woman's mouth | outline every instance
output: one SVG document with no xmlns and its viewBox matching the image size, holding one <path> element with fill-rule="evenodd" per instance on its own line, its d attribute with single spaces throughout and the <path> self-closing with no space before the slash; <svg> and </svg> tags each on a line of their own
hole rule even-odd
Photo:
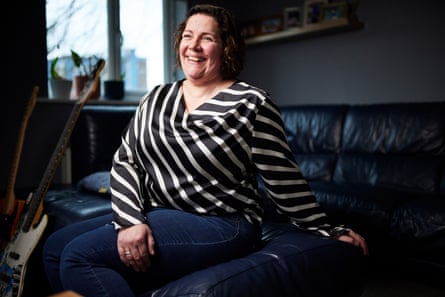
<svg viewBox="0 0 445 297">
<path fill-rule="evenodd" d="M 205 60 L 203 57 L 191 56 L 187 56 L 187 58 L 189 61 L 196 62 L 201 62 Z"/>
</svg>

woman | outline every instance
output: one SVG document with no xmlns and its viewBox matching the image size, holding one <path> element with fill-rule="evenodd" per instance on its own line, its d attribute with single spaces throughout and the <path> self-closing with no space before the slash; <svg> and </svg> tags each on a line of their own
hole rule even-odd
<svg viewBox="0 0 445 297">
<path fill-rule="evenodd" d="M 223 8 L 206 5 L 192 7 L 186 19 L 177 30 L 175 44 L 178 62 L 186 79 L 169 84 L 158 86 L 142 99 L 114 157 L 111 173 L 112 215 L 93 219 L 63 229 L 53 234 L 46 242 L 44 254 L 47 274 L 55 291 L 73 290 L 87 296 L 132 296 L 199 269 L 248 254 L 257 248 L 261 235 L 262 211 L 257 192 L 257 175 L 261 176 L 270 198 L 287 221 L 301 229 L 337 238 L 361 247 L 366 255 L 368 249 L 362 237 L 349 229 L 330 226 L 300 172 L 287 143 L 279 112 L 266 92 L 236 79 L 242 69 L 244 53 L 243 41 L 239 35 L 233 17 Z"/>
</svg>

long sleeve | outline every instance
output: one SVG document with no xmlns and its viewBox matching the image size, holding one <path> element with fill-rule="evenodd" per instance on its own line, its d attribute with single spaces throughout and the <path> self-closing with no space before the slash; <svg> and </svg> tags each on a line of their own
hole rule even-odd
<svg viewBox="0 0 445 297">
<path fill-rule="evenodd" d="M 110 177 L 111 198 L 113 217 L 113 223 L 116 229 L 145 222 L 144 209 L 144 204 L 141 185 L 144 175 L 137 157 L 136 145 L 139 140 L 142 111 L 148 99 L 146 96 L 141 102 L 136 111 L 135 114 L 123 134 L 121 144 L 114 156 Z"/>
<path fill-rule="evenodd" d="M 307 182 L 301 173 L 288 144 L 280 114 L 278 108 L 269 100 L 265 100 L 263 105 L 259 109 L 254 126 L 252 145 L 253 160 L 264 183 L 268 196 L 276 207 L 277 212 L 287 217 L 290 222 L 300 228 L 319 233 L 325 236 L 330 236 L 335 229 L 337 232 L 340 227 L 333 228 L 329 225 L 327 216 L 316 200 Z"/>
</svg>

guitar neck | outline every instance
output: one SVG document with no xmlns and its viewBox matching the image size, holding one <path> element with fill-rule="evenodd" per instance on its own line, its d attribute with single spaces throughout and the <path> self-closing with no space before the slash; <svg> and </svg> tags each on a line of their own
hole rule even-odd
<svg viewBox="0 0 445 297">
<path fill-rule="evenodd" d="M 59 166 L 69 143 L 69 140 L 83 106 L 80 102 L 76 102 L 63 131 L 58 141 L 56 148 L 53 152 L 40 183 L 37 189 L 32 195 L 28 208 L 25 220 L 22 226 L 23 231 L 27 232 L 31 226 L 40 205 L 47 193 L 57 172 Z"/>
<path fill-rule="evenodd" d="M 35 86 L 32 91 L 31 97 L 29 98 L 21 124 L 12 163 L 11 170 L 7 186 L 6 195 L 3 202 L 2 213 L 4 215 L 11 215 L 14 210 L 14 206 L 15 198 L 14 191 L 16 180 L 18 170 L 26 131 L 28 124 L 30 118 L 36 104 L 36 100 L 39 89 L 39 87 Z"/>
<path fill-rule="evenodd" d="M 100 73 L 105 65 L 105 60 L 100 60 L 96 66 L 96 68 L 93 81 L 86 95 L 81 99 L 76 102 L 66 123 L 63 131 L 58 141 L 56 148 L 53 153 L 45 171 L 41 181 L 36 191 L 32 194 L 21 229 L 26 232 L 32 227 L 33 223 L 40 218 L 36 216 L 52 182 L 68 145 L 72 133 L 83 107 L 92 96 L 97 89 L 100 82 L 99 79 Z"/>
</svg>

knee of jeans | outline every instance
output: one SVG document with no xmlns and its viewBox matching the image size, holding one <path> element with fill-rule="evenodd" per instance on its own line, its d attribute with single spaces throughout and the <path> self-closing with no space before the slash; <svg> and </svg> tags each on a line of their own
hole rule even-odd
<svg viewBox="0 0 445 297">
<path fill-rule="evenodd" d="M 90 256 L 86 251 L 86 250 L 82 248 L 82 244 L 83 243 L 78 240 L 73 240 L 66 245 L 61 252 L 60 257 L 61 268 L 64 267 L 68 266 L 73 263 L 76 263 L 89 262 L 89 258 Z"/>
<path fill-rule="evenodd" d="M 52 233 L 45 241 L 43 245 L 42 252 L 42 257 L 44 261 L 45 262 L 49 261 L 58 260 L 62 249 L 63 249 L 63 245 L 62 247 L 56 238 L 55 240 L 53 234 Z"/>
</svg>

